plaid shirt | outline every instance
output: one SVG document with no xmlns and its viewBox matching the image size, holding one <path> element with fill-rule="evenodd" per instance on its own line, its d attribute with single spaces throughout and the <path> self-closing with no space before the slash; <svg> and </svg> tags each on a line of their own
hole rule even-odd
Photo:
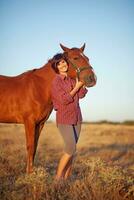
<svg viewBox="0 0 134 200">
<path fill-rule="evenodd" d="M 56 123 L 59 124 L 77 124 L 78 122 L 82 122 L 82 116 L 79 104 L 79 98 L 83 98 L 87 92 L 88 90 L 85 88 L 80 88 L 78 92 L 72 97 L 70 94 L 70 91 L 74 88 L 75 84 L 75 80 L 74 80 L 71 78 L 60 74 L 56 74 L 56 76 L 53 81 L 52 84 L 51 91 L 51 95 L 54 108 L 54 109 L 56 112 Z"/>
</svg>

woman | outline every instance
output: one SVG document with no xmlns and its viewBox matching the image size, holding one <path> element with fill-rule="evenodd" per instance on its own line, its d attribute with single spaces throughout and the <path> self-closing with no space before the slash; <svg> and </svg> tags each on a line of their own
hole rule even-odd
<svg viewBox="0 0 134 200">
<path fill-rule="evenodd" d="M 87 90 L 85 87 L 83 82 L 76 80 L 76 81 L 69 77 L 68 77 L 67 73 L 68 69 L 68 63 L 67 61 L 61 53 L 55 55 L 53 59 L 54 61 L 52 65 L 52 66 L 56 73 L 56 77 L 54 79 L 52 83 L 51 93 L 54 109 L 55 111 L 56 109 L 56 123 L 59 130 L 64 141 L 65 146 L 64 151 L 64 153 L 61 158 L 58 167 L 55 179 L 58 181 L 62 179 L 67 179 L 69 176 L 71 172 L 72 164 L 76 150 L 76 144 L 78 141 L 81 129 L 81 125 L 82 119 L 81 111 L 79 105 L 79 98 L 83 98 L 87 92 Z"/>
</svg>

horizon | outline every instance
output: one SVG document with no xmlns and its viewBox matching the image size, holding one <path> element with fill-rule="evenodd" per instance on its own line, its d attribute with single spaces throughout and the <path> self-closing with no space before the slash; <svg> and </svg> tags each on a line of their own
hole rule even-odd
<svg viewBox="0 0 134 200">
<path fill-rule="evenodd" d="M 82 120 L 84 121 L 81 123 L 114 123 L 112 124 L 116 123 L 114 124 L 118 123 L 116 124 L 122 124 L 126 123 L 130 124 L 134 124 L 134 120 L 129 120 L 129 119 L 121 121 L 112 121 L 104 119 L 101 120 L 91 121 Z M 51 122 L 56 124 L 56 121 L 52 119 L 49 119 L 45 122 L 51 123 Z"/>
</svg>

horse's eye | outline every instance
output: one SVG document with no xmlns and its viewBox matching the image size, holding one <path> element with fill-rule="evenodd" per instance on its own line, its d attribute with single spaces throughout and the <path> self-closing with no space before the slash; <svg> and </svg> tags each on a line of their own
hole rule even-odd
<svg viewBox="0 0 134 200">
<path fill-rule="evenodd" d="M 79 57 L 75 57 L 72 59 L 77 60 L 79 59 Z"/>
</svg>

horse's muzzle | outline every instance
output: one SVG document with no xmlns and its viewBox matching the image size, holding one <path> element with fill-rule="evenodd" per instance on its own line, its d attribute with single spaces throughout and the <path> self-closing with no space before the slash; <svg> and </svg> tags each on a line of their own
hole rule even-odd
<svg viewBox="0 0 134 200">
<path fill-rule="evenodd" d="M 96 75 L 94 73 L 85 77 L 84 78 L 85 86 L 88 87 L 94 87 L 92 86 L 96 85 L 97 79 Z"/>
</svg>

